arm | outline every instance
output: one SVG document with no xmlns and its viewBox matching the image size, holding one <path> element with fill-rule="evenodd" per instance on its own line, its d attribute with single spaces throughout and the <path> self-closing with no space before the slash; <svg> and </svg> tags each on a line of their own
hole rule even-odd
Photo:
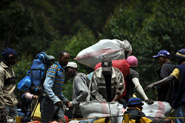
<svg viewBox="0 0 185 123">
<path fill-rule="evenodd" d="M 71 105 L 72 107 L 79 104 L 80 102 L 85 101 L 86 101 L 86 97 L 87 98 L 89 94 L 89 90 L 83 81 L 79 76 L 76 76 L 73 82 L 74 86 L 73 90 L 74 90 L 77 96 L 75 99 L 74 98 L 72 102 L 71 100 Z"/>
<path fill-rule="evenodd" d="M 2 71 L 0 71 L 0 113 L 4 112 L 5 110 L 5 104 L 3 96 L 4 94 L 3 95 L 4 81 L 4 75 Z"/>
<path fill-rule="evenodd" d="M 55 78 L 53 78 L 49 76 L 47 76 L 45 80 L 43 85 L 44 87 L 44 89 L 46 93 L 49 97 L 54 103 L 54 104 L 60 101 L 61 101 L 54 93 L 52 89 Z"/>
<path fill-rule="evenodd" d="M 119 96 L 121 96 L 125 89 L 124 82 L 124 78 L 122 73 L 120 71 L 117 76 L 118 77 L 117 80 L 118 81 L 116 87 L 115 86 L 116 90 L 115 92 L 115 96 L 113 100 L 113 101 L 117 101 L 119 98 Z"/>
<path fill-rule="evenodd" d="M 25 92 L 25 98 L 27 99 L 34 100 L 38 99 L 38 96 L 30 93 L 31 92 Z"/>
<path fill-rule="evenodd" d="M 163 78 L 165 79 L 160 80 L 149 85 L 145 88 L 145 90 L 149 90 L 153 88 L 155 86 L 159 86 L 164 85 L 173 80 L 177 78 L 176 77 L 172 75 L 168 75 L 170 76 Z"/>
<path fill-rule="evenodd" d="M 132 81 L 134 83 L 136 91 L 141 95 L 144 100 L 148 100 L 148 98 L 145 93 L 141 85 L 140 84 L 139 79 L 137 78 L 133 78 Z"/>
</svg>

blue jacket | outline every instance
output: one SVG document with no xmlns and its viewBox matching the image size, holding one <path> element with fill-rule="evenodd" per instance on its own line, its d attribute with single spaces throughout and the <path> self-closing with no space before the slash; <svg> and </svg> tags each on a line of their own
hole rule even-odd
<svg viewBox="0 0 185 123">
<path fill-rule="evenodd" d="M 185 88 L 184 90 L 185 86 L 185 64 L 183 64 L 175 66 L 179 69 L 180 73 L 180 83 L 178 87 L 178 89 L 175 89 L 178 91 L 174 94 L 176 94 L 176 97 L 173 103 L 173 108 L 177 108 L 177 107 L 185 104 Z"/>
</svg>

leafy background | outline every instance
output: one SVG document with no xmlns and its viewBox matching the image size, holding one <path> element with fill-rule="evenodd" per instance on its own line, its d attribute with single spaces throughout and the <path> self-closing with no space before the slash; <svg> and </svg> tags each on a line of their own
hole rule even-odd
<svg viewBox="0 0 185 123">
<path fill-rule="evenodd" d="M 156 72 L 159 67 L 156 62 L 151 56 L 155 55 L 159 50 L 163 49 L 168 50 L 172 55 L 172 60 L 175 65 L 175 54 L 178 49 L 185 48 L 185 1 L 181 0 L 152 0 L 148 1 L 144 0 L 94 0 L 93 1 L 87 0 L 1 0 L 0 3 L 0 37 L 1 45 L 0 50 L 2 51 L 6 46 L 15 49 L 18 54 L 18 62 L 14 67 L 17 77 L 17 82 L 19 82 L 25 75 L 32 61 L 38 52 L 42 51 L 55 56 L 57 61 L 57 54 L 61 49 L 65 49 L 70 52 L 71 62 L 79 52 L 85 48 L 88 47 L 102 39 L 106 39 L 107 38 L 112 39 L 116 38 L 122 40 L 126 39 L 129 40 L 133 48 L 133 54 L 139 59 L 139 65 L 137 69 L 140 75 L 140 81 L 143 87 L 146 87 L 146 85 L 157 80 L 157 76 Z M 71 100 L 72 92 L 72 80 L 67 78 L 66 79 L 64 90 L 64 94 Z M 88 73 L 90 72 L 84 65 L 78 64 L 81 72 Z M 155 99 L 153 92 L 147 92 L 147 94 L 151 99 Z M 16 89 L 18 97 L 23 93 L 17 90 Z"/>
</svg>

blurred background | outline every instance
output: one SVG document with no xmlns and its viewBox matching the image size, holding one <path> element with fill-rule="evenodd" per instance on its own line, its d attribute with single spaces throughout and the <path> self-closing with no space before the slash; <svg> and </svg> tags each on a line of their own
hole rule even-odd
<svg viewBox="0 0 185 123">
<path fill-rule="evenodd" d="M 144 89 L 148 84 L 157 80 L 157 74 L 156 72 L 159 67 L 156 60 L 151 57 L 163 49 L 167 50 L 172 54 L 171 61 L 176 64 L 174 55 L 178 49 L 185 48 L 185 0 L 0 0 L 0 40 L 1 44 L 0 51 L 2 51 L 5 47 L 9 47 L 15 50 L 18 54 L 18 62 L 14 67 L 18 82 L 25 76 L 33 60 L 38 52 L 44 51 L 48 54 L 54 55 L 57 61 L 58 52 L 62 49 L 67 50 L 70 54 L 72 61 L 80 51 L 96 43 L 102 39 L 116 39 L 123 40 L 127 39 L 131 43 L 133 50 L 133 54 L 138 58 L 139 64 L 137 70 L 140 75 L 140 81 Z M 72 93 L 72 80 L 66 79 L 64 89 L 64 93 L 71 101 Z M 87 67 L 79 63 L 79 71 L 89 74 L 91 72 Z M 151 92 L 147 92 L 147 94 L 150 98 L 155 100 L 155 95 Z M 18 98 L 23 93 L 16 90 Z"/>
</svg>

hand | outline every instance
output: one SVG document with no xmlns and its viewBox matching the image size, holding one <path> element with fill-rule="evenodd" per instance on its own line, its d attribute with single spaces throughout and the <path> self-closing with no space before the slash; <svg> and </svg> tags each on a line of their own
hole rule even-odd
<svg viewBox="0 0 185 123">
<path fill-rule="evenodd" d="M 38 96 L 37 95 L 33 95 L 32 98 L 32 100 L 37 100 L 38 98 Z"/>
<path fill-rule="evenodd" d="M 62 105 L 62 101 L 59 101 L 54 104 L 57 106 L 61 106 Z"/>
<path fill-rule="evenodd" d="M 155 102 L 152 100 L 148 99 L 144 101 L 148 104 L 153 104 Z"/>
<path fill-rule="evenodd" d="M 67 103 L 69 108 L 71 107 L 71 103 L 69 102 Z"/>
<path fill-rule="evenodd" d="M 146 91 L 151 90 L 154 86 L 154 84 L 152 84 L 148 85 L 145 89 Z"/>
</svg>

